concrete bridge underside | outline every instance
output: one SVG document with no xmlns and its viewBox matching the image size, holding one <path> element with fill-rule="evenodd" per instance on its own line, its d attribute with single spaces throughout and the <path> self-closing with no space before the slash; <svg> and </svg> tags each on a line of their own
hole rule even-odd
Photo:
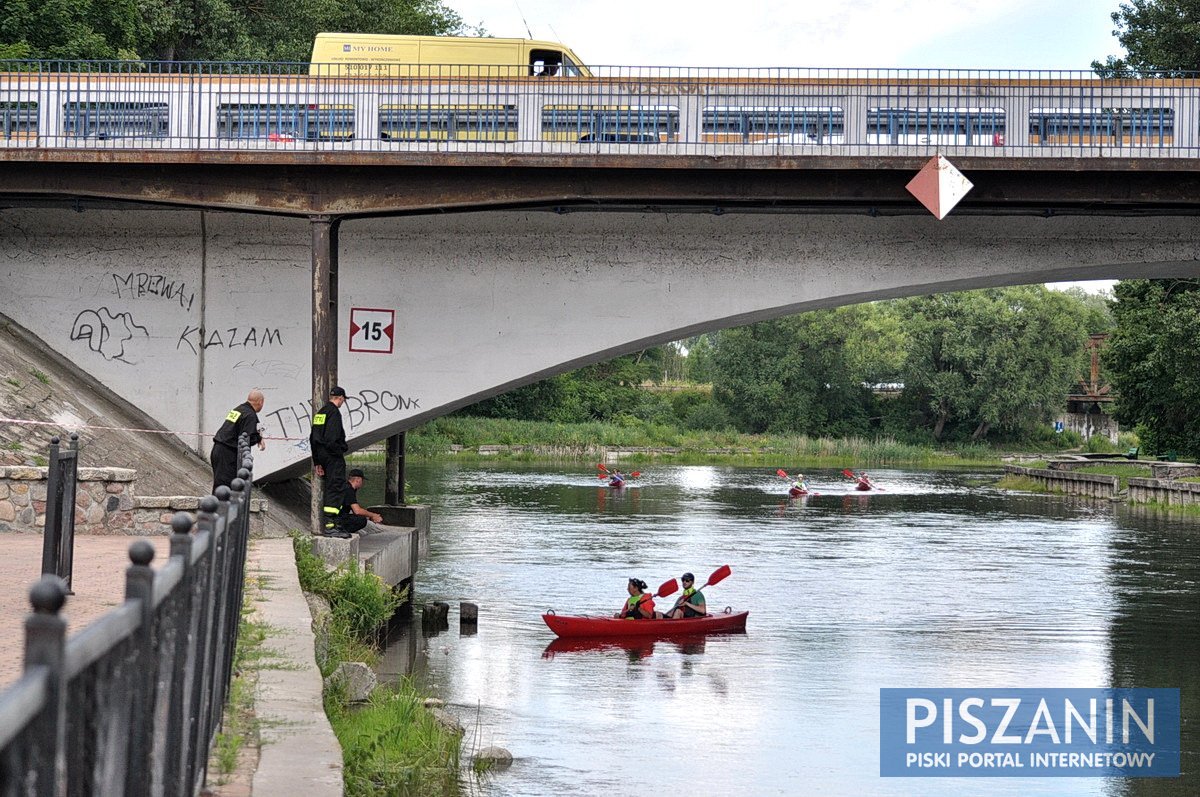
<svg viewBox="0 0 1200 797">
<path fill-rule="evenodd" d="M 345 220 L 340 227 L 338 299 L 339 377 L 351 394 L 345 411 L 354 447 L 366 445 L 472 402 L 566 370 L 685 336 L 819 308 L 911 295 L 1044 281 L 1200 275 L 1200 228 L 1192 215 L 952 215 L 941 223 L 926 215 L 874 215 L 863 211 L 715 213 L 695 208 L 581 210 L 562 207 Z M 267 392 L 266 434 L 279 437 L 258 460 L 257 475 L 289 476 L 306 468 L 312 352 L 312 224 L 303 218 L 186 209 L 25 206 L 0 209 L 0 276 L 5 286 L 0 312 L 206 454 L 207 442 L 190 434 L 214 431 L 224 414 L 255 385 Z M 394 348 L 390 353 L 352 353 L 347 344 L 351 307 L 395 311 Z"/>
</svg>

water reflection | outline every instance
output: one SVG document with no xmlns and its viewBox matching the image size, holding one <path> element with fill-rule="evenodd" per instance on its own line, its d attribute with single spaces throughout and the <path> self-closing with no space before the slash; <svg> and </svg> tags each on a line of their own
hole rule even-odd
<svg viewBox="0 0 1200 797">
<path fill-rule="evenodd" d="M 1179 686 L 1183 696 L 1183 779 L 1109 781 L 1087 778 L 971 780 L 971 794 L 1179 795 L 1200 793 L 1197 759 L 1200 668 L 1200 531 L 1196 526 L 1082 499 L 1006 494 L 980 486 L 988 474 L 871 471 L 885 491 L 858 494 L 838 470 L 804 472 L 819 495 L 789 502 L 773 469 L 654 466 L 623 491 L 600 487 L 585 467 L 516 465 L 413 467 L 408 471 L 412 492 L 435 499 L 431 554 L 418 576 L 416 601 L 476 601 L 480 610 L 477 634 L 464 636 L 453 627 L 434 637 L 403 636 L 380 669 L 413 672 L 480 730 L 483 741 L 512 749 L 519 762 L 485 786 L 488 795 L 597 794 L 703 788 L 713 794 L 952 795 L 967 792 L 960 781 L 878 778 L 878 689 L 903 686 L 1004 687 Z M 673 639 L 577 650 L 560 649 L 538 615 L 550 607 L 570 614 L 611 613 L 624 599 L 626 578 L 635 573 L 653 585 L 687 570 L 704 575 L 728 561 L 734 574 L 706 592 L 711 610 L 728 605 L 752 610 L 747 634 L 699 639 L 692 648 Z M 687 758 L 664 756 L 657 745 L 629 745 L 631 727 L 673 739 L 694 731 L 703 722 L 704 754 Z"/>
<path fill-rule="evenodd" d="M 667 639 L 658 639 L 651 637 L 605 638 L 555 638 L 548 644 L 543 652 L 543 658 L 552 659 L 558 654 L 589 653 L 616 650 L 621 650 L 630 654 L 630 660 L 647 658 L 654 653 L 656 645 L 665 646 L 683 656 L 703 655 L 709 634 L 675 636 Z"/>
</svg>

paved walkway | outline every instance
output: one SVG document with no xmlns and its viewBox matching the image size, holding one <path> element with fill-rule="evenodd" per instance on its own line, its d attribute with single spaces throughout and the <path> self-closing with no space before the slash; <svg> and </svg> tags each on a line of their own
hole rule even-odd
<svg viewBox="0 0 1200 797">
<path fill-rule="evenodd" d="M 149 537 L 80 535 L 75 538 L 72 586 L 75 594 L 68 597 L 62 613 L 68 621 L 68 636 L 73 635 L 124 600 L 125 570 L 129 566 L 128 549 L 136 539 L 146 539 L 155 546 L 156 554 L 151 566 L 158 567 L 165 563 L 169 552 L 169 536 Z M 0 533 L 0 689 L 17 680 L 21 673 L 24 654 L 24 621 L 30 612 L 29 589 L 40 578 L 43 538 L 36 534 Z"/>
</svg>

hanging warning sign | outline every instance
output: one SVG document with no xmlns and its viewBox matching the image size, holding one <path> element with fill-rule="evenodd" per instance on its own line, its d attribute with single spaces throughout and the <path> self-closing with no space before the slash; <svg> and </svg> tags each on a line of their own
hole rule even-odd
<svg viewBox="0 0 1200 797">
<path fill-rule="evenodd" d="M 349 351 L 354 352 L 392 353 L 394 341 L 394 310 L 371 308 L 351 308 L 350 319 Z"/>
<path fill-rule="evenodd" d="M 939 220 L 943 219 L 968 192 L 973 188 L 973 184 L 952 164 L 940 154 L 930 160 L 906 186 L 907 190 Z"/>
</svg>

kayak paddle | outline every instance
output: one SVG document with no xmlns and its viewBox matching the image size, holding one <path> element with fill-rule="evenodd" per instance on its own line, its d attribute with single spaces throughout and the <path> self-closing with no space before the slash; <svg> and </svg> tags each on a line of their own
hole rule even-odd
<svg viewBox="0 0 1200 797">
<path fill-rule="evenodd" d="M 731 567 L 727 564 L 720 567 L 711 574 L 704 586 L 699 589 L 703 590 L 709 586 L 715 585 L 726 578 L 731 574 Z"/>
</svg>

